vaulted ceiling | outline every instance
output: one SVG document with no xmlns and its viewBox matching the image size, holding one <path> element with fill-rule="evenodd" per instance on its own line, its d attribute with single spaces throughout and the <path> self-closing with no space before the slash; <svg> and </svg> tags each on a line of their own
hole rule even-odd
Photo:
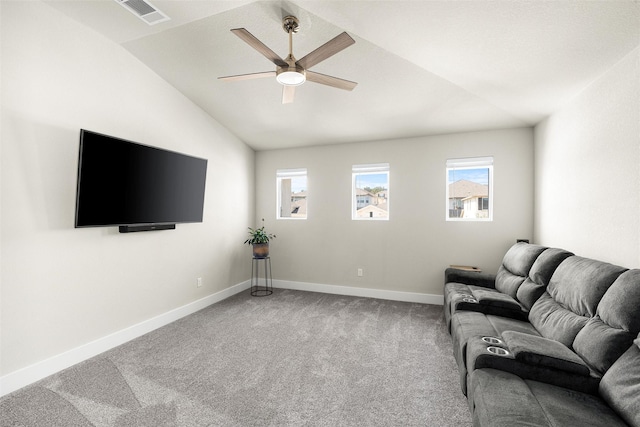
<svg viewBox="0 0 640 427">
<path fill-rule="evenodd" d="M 151 27 L 112 0 L 47 0 L 48 4 L 118 43 L 249 145 L 258 150 L 385 139 L 533 125 L 562 106 L 640 44 L 640 5 L 639 1 L 451 1 L 197 1 L 151 0 L 152 4 L 172 19 Z M 312 68 L 318 72 L 358 82 L 358 86 L 351 92 L 308 82 L 297 88 L 294 104 L 281 104 L 282 87 L 273 78 L 228 82 L 216 79 L 221 76 L 274 70 L 275 66 L 229 30 L 244 27 L 283 58 L 288 54 L 288 38 L 282 27 L 282 17 L 291 14 L 300 19 L 300 30 L 293 38 L 293 54 L 299 59 L 345 30 L 357 43 Z"/>
</svg>

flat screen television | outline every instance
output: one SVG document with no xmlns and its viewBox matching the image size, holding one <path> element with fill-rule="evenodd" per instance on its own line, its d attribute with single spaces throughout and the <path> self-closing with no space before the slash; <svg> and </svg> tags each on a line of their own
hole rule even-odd
<svg viewBox="0 0 640 427">
<path fill-rule="evenodd" d="M 76 204 L 75 227 L 91 227 L 120 226 L 120 232 L 144 231 L 175 228 L 176 223 L 202 222 L 203 214 L 207 160 L 145 145 L 82 129 L 80 135 Z"/>
</svg>

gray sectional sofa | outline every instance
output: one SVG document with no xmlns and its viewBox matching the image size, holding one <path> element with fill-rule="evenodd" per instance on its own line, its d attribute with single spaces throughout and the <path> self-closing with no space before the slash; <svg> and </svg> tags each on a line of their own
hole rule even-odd
<svg viewBox="0 0 640 427">
<path fill-rule="evenodd" d="M 517 242 L 505 255 L 496 275 L 450 269 L 445 270 L 444 301 L 444 315 L 452 337 L 454 357 L 458 365 L 462 390 L 467 397 L 475 426 L 612 426 L 623 425 L 640 426 L 640 270 L 631 270 L 607 263 L 578 256 L 564 250 Z"/>
</svg>

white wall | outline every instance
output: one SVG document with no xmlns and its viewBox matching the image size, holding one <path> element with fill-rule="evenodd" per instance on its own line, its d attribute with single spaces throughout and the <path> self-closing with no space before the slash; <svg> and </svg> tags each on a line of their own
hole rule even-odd
<svg viewBox="0 0 640 427">
<path fill-rule="evenodd" d="M 257 222 L 264 217 L 267 230 L 277 235 L 271 246 L 274 278 L 283 280 L 435 295 L 442 295 L 443 271 L 450 264 L 474 264 L 489 272 L 495 272 L 506 250 L 519 238 L 533 238 L 533 133 L 531 128 L 466 133 L 399 140 L 257 152 L 256 157 L 256 208 Z M 448 158 L 494 156 L 494 222 L 445 222 L 445 163 Z M 390 221 L 351 221 L 351 169 L 353 164 L 390 163 Z M 308 220 L 276 220 L 276 169 L 308 168 Z M 357 268 L 363 268 L 364 276 L 356 277 Z"/>
<path fill-rule="evenodd" d="M 535 127 L 535 240 L 543 244 L 565 248 L 579 255 L 603 260 L 631 268 L 640 268 L 640 47 L 636 49 L 594 82 L 570 103 Z"/>
<path fill-rule="evenodd" d="M 2 202 L 1 374 L 2 376 L 248 280 L 247 249 L 242 246 L 247 226 L 254 223 L 254 152 L 122 48 L 63 15 L 42 2 L 22 2 L 2 2 L 2 132 Z M 179 224 L 176 230 L 119 235 L 116 228 L 73 229 L 79 131 L 81 127 L 139 142 L 209 159 L 203 224 Z M 204 286 L 196 289 L 196 277 L 204 277 Z"/>
</svg>

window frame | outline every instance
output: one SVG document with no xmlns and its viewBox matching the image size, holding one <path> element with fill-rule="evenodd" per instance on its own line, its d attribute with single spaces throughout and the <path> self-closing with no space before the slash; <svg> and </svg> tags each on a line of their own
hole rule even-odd
<svg viewBox="0 0 640 427">
<path fill-rule="evenodd" d="M 448 159 L 446 160 L 445 177 L 445 220 L 453 222 L 492 222 L 494 214 L 494 192 L 493 188 L 494 176 L 494 160 L 493 156 L 487 156 L 483 157 L 475 157 Z M 488 198 L 488 216 L 485 218 L 469 217 L 471 218 L 455 217 L 450 217 L 450 205 L 449 190 L 450 186 L 449 177 L 450 170 L 472 170 L 475 169 L 488 169 L 488 194 L 486 198 Z M 477 199 L 476 206 L 480 204 L 478 203 L 485 197 Z"/>
<path fill-rule="evenodd" d="M 364 164 L 352 165 L 352 177 L 351 214 L 352 220 L 363 221 L 388 221 L 390 218 L 390 167 L 389 163 L 378 163 L 376 164 Z M 387 187 L 385 191 L 386 193 L 387 217 L 357 217 L 357 211 L 358 199 L 356 185 L 356 180 L 357 176 L 368 175 L 379 175 L 381 174 L 385 174 Z"/>
<path fill-rule="evenodd" d="M 308 194 L 309 196 L 308 181 L 308 175 L 307 168 L 292 168 L 288 169 L 276 169 L 276 220 L 307 220 L 309 211 L 308 209 L 309 205 Z M 301 177 L 304 176 L 306 181 L 306 205 L 307 209 L 304 217 L 282 216 L 282 180 L 287 178 L 291 179 L 297 177 Z"/>
</svg>

